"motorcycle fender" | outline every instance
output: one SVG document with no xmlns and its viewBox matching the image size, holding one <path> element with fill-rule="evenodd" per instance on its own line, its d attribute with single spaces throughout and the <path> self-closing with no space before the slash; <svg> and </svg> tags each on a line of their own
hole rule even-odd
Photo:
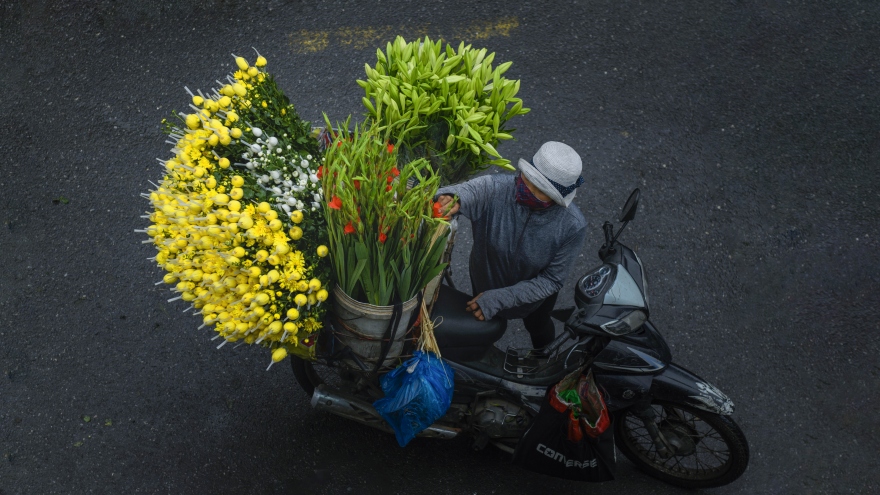
<svg viewBox="0 0 880 495">
<path fill-rule="evenodd" d="M 683 403 L 702 410 L 722 415 L 731 415 L 734 411 L 734 404 L 726 395 L 717 388 L 691 372 L 671 362 L 660 374 L 653 377 L 651 392 L 652 396 L 657 400 Z"/>
</svg>

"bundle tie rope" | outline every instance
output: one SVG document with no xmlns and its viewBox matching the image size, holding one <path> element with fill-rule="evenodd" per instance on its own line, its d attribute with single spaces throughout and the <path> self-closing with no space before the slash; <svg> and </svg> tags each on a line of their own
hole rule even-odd
<svg viewBox="0 0 880 495">
<path fill-rule="evenodd" d="M 437 357 L 442 359 L 434 332 L 434 328 L 442 323 L 442 318 L 438 318 L 436 322 L 431 320 L 424 297 L 421 302 L 420 314 L 421 324 L 421 330 L 418 342 L 418 349 L 430 357 L 427 353 L 429 352 L 434 353 Z M 448 384 L 450 382 L 449 377 L 446 373 L 445 367 L 442 368 Z"/>
</svg>

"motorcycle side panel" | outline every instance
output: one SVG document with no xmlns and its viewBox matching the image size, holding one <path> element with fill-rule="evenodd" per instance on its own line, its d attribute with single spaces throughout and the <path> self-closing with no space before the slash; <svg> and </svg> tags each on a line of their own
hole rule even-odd
<svg viewBox="0 0 880 495">
<path fill-rule="evenodd" d="M 651 393 L 655 399 L 687 404 L 699 409 L 722 415 L 731 415 L 734 411 L 734 405 L 731 399 L 718 389 L 693 373 L 677 365 L 670 363 L 661 373 L 653 377 Z"/>
<path fill-rule="evenodd" d="M 636 403 L 646 400 L 650 401 L 650 393 L 653 376 L 649 375 L 638 375 L 610 373 L 600 369 L 593 369 L 597 385 L 605 392 L 604 398 L 608 409 L 613 412 L 629 407 Z"/>
<path fill-rule="evenodd" d="M 651 349 L 634 345 L 621 341 L 611 341 L 594 360 L 593 366 L 607 372 L 614 372 L 638 374 L 652 374 L 658 372 L 664 368 L 667 364 L 660 360 L 657 352 Z"/>
<path fill-rule="evenodd" d="M 541 400 L 546 392 L 547 387 L 518 383 L 485 373 L 454 362 L 447 362 L 455 371 L 455 386 L 453 398 L 453 402 L 464 403 L 470 403 L 475 397 L 488 391 L 502 392 L 518 399 L 525 405 L 535 412 L 539 409 Z"/>
</svg>

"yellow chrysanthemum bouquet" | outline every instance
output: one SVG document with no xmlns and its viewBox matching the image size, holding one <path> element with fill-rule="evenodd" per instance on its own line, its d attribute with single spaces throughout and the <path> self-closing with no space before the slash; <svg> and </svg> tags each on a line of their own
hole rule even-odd
<svg viewBox="0 0 880 495">
<path fill-rule="evenodd" d="M 202 327 L 213 326 L 221 347 L 229 342 L 260 344 L 272 350 L 272 362 L 280 361 L 290 353 L 313 360 L 316 334 L 321 328 L 327 304 L 330 270 L 326 238 L 327 232 L 322 210 L 323 194 L 318 174 L 323 159 L 308 123 L 300 120 L 294 108 L 265 68 L 267 60 L 259 55 L 252 67 L 243 57 L 234 57 L 239 70 L 227 77 L 226 83 L 208 93 L 192 92 L 191 114 L 179 114 L 165 124 L 173 156 L 164 161 L 164 177 L 147 196 L 155 210 L 147 215 L 152 224 L 144 231 L 158 250 L 154 261 L 167 272 L 162 281 L 176 293 L 169 301 L 184 300 L 203 321 Z"/>
</svg>

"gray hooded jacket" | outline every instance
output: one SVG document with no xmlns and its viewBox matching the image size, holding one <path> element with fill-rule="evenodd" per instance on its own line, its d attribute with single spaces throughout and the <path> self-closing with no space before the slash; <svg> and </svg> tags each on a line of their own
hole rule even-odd
<svg viewBox="0 0 880 495">
<path fill-rule="evenodd" d="M 534 211 L 515 202 L 515 176 L 507 174 L 486 175 L 463 183 L 440 188 L 438 194 L 458 195 L 460 202 L 460 213 L 472 221 L 473 243 L 469 266 L 474 295 L 484 293 L 477 302 L 485 318 L 489 319 L 497 315 L 507 319 L 522 318 L 534 311 L 544 299 L 561 290 L 586 237 L 587 222 L 575 204 L 566 207 L 555 205 L 545 210 Z"/>
</svg>

